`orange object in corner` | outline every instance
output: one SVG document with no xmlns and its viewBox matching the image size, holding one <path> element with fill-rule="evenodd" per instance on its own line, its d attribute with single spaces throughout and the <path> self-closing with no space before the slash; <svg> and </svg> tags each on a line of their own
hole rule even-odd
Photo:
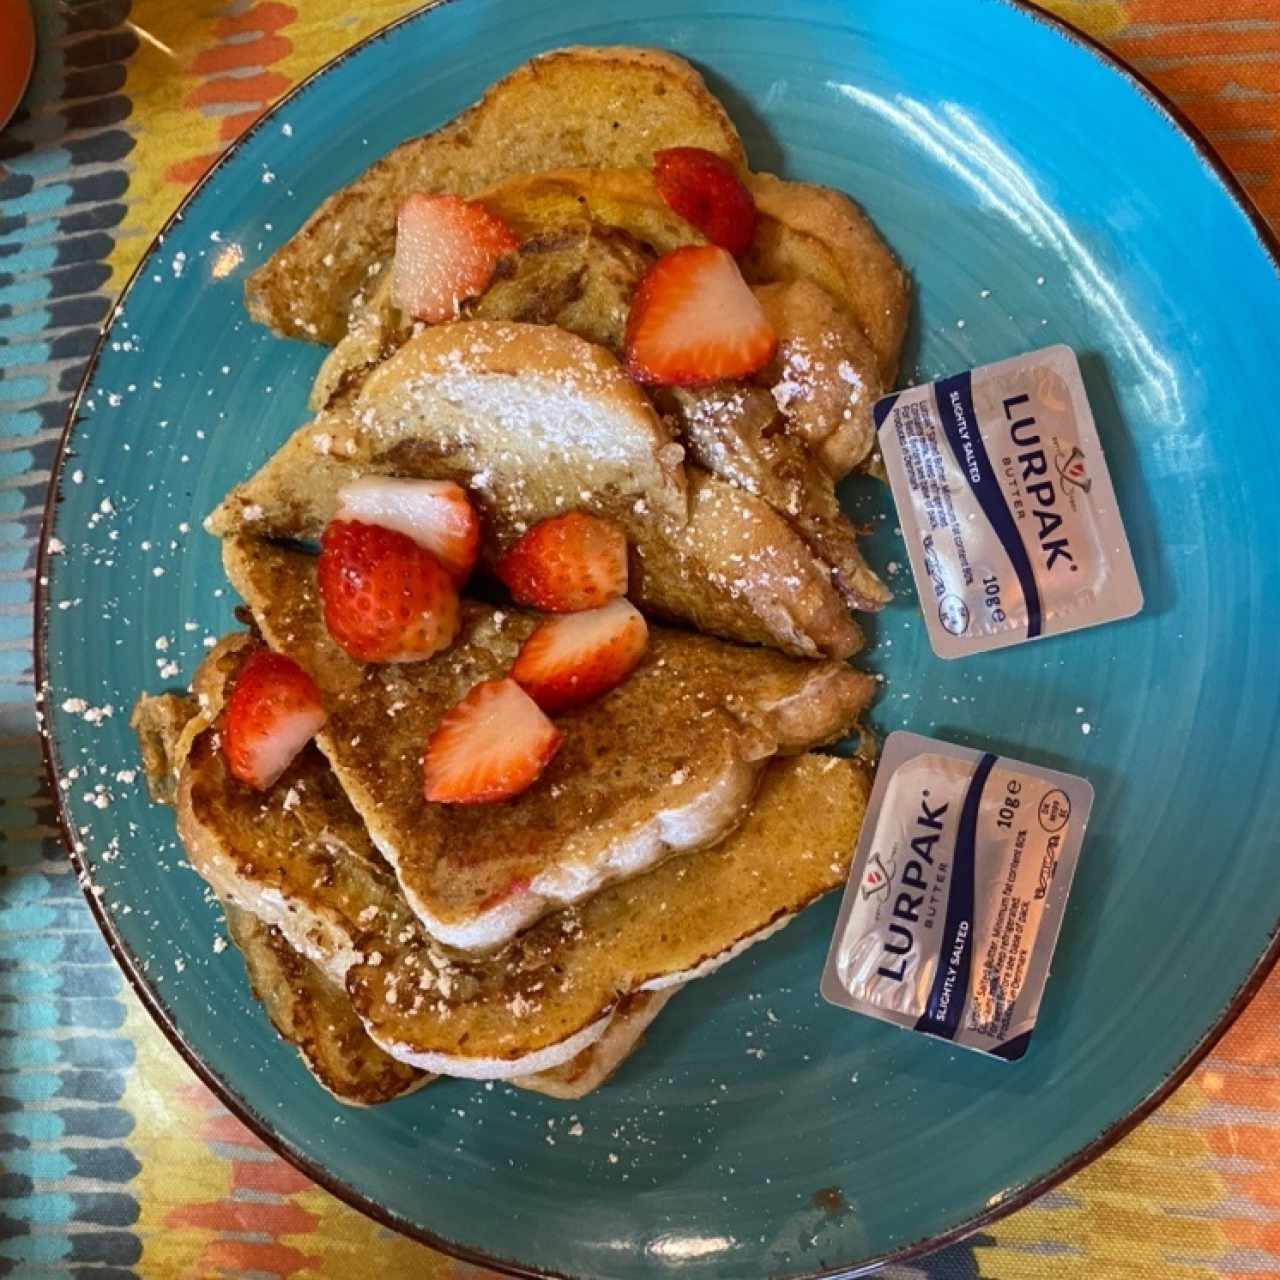
<svg viewBox="0 0 1280 1280">
<path fill-rule="evenodd" d="M 34 29 L 31 12 L 26 0 L 0 0 L 0 97 L 0 129 L 8 122 L 24 93 L 33 67 L 35 50 Z"/>
</svg>

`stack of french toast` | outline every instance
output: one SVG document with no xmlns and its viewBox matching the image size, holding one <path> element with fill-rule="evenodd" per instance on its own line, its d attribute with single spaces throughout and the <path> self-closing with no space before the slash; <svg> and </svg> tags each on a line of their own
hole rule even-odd
<svg viewBox="0 0 1280 1280">
<path fill-rule="evenodd" d="M 860 725 L 877 683 L 847 662 L 862 642 L 854 611 L 879 609 L 890 597 L 837 504 L 835 484 L 872 455 L 871 405 L 893 382 L 909 304 L 906 278 L 866 217 L 842 194 L 751 172 L 734 126 L 693 67 L 668 53 L 628 48 L 568 48 L 521 65 L 441 131 L 406 142 L 329 200 L 246 282 L 249 313 L 278 335 L 328 343 L 308 422 L 208 517 L 246 625 L 211 649 L 186 694 L 143 695 L 133 715 L 153 796 L 172 805 L 191 863 L 220 898 L 257 996 L 323 1086 L 352 1104 L 384 1102 L 441 1075 L 502 1081 L 559 1097 L 579 1097 L 606 1080 L 674 992 L 776 931 L 846 877 L 866 801 L 873 750 Z M 815 753 L 851 735 L 864 746 L 849 756 Z"/>
</svg>

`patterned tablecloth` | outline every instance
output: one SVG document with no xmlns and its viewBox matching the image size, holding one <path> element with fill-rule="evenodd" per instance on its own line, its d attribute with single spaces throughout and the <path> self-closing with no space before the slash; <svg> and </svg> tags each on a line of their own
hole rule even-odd
<svg viewBox="0 0 1280 1280">
<path fill-rule="evenodd" d="M 36 535 L 57 438 L 101 320 L 158 226 L 194 180 L 277 96 L 341 49 L 414 6 L 414 0 L 186 0 L 36 0 L 39 58 L 24 106 L 0 141 L 0 810 L 0 1275 L 315 1277 L 476 1277 L 484 1274 L 391 1234 L 330 1197 L 261 1146 L 191 1075 L 124 986 L 63 858 L 44 786 L 33 722 L 30 633 Z M 1018 1280 L 1280 1280 L 1280 976 L 1278 971 L 1213 1055 L 1165 1107 L 1107 1155 L 1041 1200 L 968 1241 L 886 1276 Z M 1269 218 L 1280 225 L 1280 0 L 1056 0 L 1055 10 L 1093 33 L 1162 86 L 1202 128 Z"/>
</svg>

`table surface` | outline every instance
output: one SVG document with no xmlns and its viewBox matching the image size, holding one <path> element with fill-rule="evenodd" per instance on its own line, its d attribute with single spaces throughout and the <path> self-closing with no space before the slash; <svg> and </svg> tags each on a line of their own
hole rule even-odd
<svg viewBox="0 0 1280 1280">
<path fill-rule="evenodd" d="M 63 856 L 43 779 L 33 717 L 30 635 L 36 536 L 58 435 L 101 320 L 161 221 L 218 154 L 287 88 L 345 47 L 417 5 L 405 0 L 196 0 L 34 0 L 40 52 L 23 109 L 0 137 L 0 1150 L 0 1276 L 327 1277 L 358 1275 L 472 1278 L 488 1274 L 391 1234 L 329 1196 L 266 1149 L 220 1106 L 156 1031 L 116 970 Z M 1278 971 L 1214 1053 L 1161 1110 L 1095 1163 L 1034 1204 L 961 1244 L 883 1275 L 941 1280 L 1280 1280 L 1280 975 Z M 1050 7 L 1093 34 L 1164 88 L 1202 128 L 1275 226 L 1280 226 L 1280 0 L 1053 0 Z"/>
</svg>

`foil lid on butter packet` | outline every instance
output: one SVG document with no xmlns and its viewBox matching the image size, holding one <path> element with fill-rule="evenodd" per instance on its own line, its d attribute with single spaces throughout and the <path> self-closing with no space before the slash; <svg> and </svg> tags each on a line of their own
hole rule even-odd
<svg viewBox="0 0 1280 1280">
<path fill-rule="evenodd" d="M 939 657 L 953 658 L 1128 617 L 1141 611 L 1143 597 L 1076 358 L 1071 349 L 1061 344 L 884 397 L 874 406 L 875 421 L 932 647 Z"/>
<path fill-rule="evenodd" d="M 1092 785 L 1080 777 L 901 731 L 887 738 L 821 983 L 821 993 L 830 1003 L 1008 1060 L 1023 1056 L 1035 1025 L 1093 799 Z"/>
</svg>

